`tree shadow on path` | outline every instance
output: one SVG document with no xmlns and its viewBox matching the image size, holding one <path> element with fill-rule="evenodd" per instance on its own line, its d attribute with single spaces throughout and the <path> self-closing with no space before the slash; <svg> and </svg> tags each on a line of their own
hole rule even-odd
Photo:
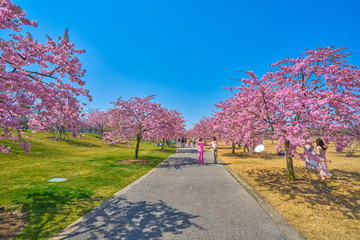
<svg viewBox="0 0 360 240">
<path fill-rule="evenodd" d="M 198 149 L 196 148 L 178 148 L 177 151 L 177 153 L 196 153 L 196 154 L 198 153 Z"/>
<path fill-rule="evenodd" d="M 174 168 L 178 170 L 179 170 L 185 167 L 196 165 L 198 164 L 198 160 L 194 158 L 188 157 L 179 157 L 177 158 L 172 158 L 168 161 L 167 161 L 160 165 L 160 168 Z"/>
<path fill-rule="evenodd" d="M 96 211 L 84 216 L 87 221 L 72 225 L 69 230 L 76 229 L 75 231 L 69 234 L 61 233 L 56 236 L 62 239 L 69 239 L 73 238 L 80 239 L 160 239 L 164 233 L 181 234 L 183 230 L 191 227 L 195 227 L 202 230 L 204 229 L 191 221 L 199 217 L 188 213 L 179 211 L 162 201 L 154 202 L 143 201 L 137 202 L 128 201 L 125 197 L 121 197 L 104 209 Z"/>
</svg>

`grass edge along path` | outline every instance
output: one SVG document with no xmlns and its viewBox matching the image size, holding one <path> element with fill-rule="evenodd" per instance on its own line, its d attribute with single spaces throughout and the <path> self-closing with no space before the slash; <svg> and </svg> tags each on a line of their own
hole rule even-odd
<svg viewBox="0 0 360 240">
<path fill-rule="evenodd" d="M 27 214 L 28 224 L 17 239 L 45 239 L 60 231 L 99 205 L 112 195 L 133 182 L 148 172 L 177 150 L 175 146 L 167 148 L 171 152 L 158 152 L 159 147 L 154 144 L 141 143 L 139 157 L 151 160 L 149 164 L 118 164 L 119 160 L 133 158 L 134 152 L 133 143 L 128 149 L 127 145 L 111 146 L 99 142 L 98 136 L 86 133 L 84 139 L 72 139 L 68 141 L 57 141 L 49 140 L 51 134 L 37 133 L 31 137 L 32 148 L 30 154 L 25 154 L 15 146 L 11 154 L 0 156 L 0 174 L 1 178 L 0 191 L 0 206 L 4 206 L 9 209 L 20 209 Z M 68 181 L 57 183 L 49 183 L 48 180 L 55 177 L 66 177 Z"/>
</svg>

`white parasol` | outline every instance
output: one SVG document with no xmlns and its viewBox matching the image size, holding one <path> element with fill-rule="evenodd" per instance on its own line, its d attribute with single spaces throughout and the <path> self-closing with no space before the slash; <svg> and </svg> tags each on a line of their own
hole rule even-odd
<svg viewBox="0 0 360 240">
<path fill-rule="evenodd" d="M 254 152 L 260 152 L 264 151 L 264 147 L 265 149 L 264 145 L 260 144 L 261 145 L 257 145 L 254 150 L 256 151 Z"/>
</svg>

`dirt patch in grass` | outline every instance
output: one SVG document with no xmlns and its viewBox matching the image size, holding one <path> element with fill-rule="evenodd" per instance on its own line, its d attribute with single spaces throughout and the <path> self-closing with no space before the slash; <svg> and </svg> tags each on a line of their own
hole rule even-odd
<svg viewBox="0 0 360 240">
<path fill-rule="evenodd" d="M 146 164 L 150 163 L 150 160 L 146 159 L 125 159 L 117 162 L 120 164 Z"/>
<path fill-rule="evenodd" d="M 268 202 L 293 226 L 297 229 L 308 239 L 360 239 L 360 158 L 356 155 L 351 158 L 346 158 L 344 153 L 336 153 L 334 144 L 331 144 L 326 157 L 333 162 L 328 164 L 329 171 L 334 175 L 322 182 L 317 171 L 313 171 L 305 172 L 305 162 L 294 159 L 294 163 L 296 180 L 293 182 L 289 181 L 286 172 L 286 162 L 285 157 L 277 156 L 275 148 L 277 143 L 270 140 L 264 142 L 265 147 L 265 151 L 261 153 L 254 153 L 250 155 L 243 152 L 243 149 L 236 148 L 236 154 L 231 154 L 231 146 L 219 143 L 218 150 L 220 158 L 226 163 L 242 178 L 250 185 Z"/>
<path fill-rule="evenodd" d="M 16 236 L 21 233 L 27 224 L 26 215 L 26 214 L 18 210 L 15 210 L 11 211 L 7 210 L 3 207 L 1 207 L 0 210 L 0 239 L 6 240 L 9 239 L 15 239 Z"/>
</svg>

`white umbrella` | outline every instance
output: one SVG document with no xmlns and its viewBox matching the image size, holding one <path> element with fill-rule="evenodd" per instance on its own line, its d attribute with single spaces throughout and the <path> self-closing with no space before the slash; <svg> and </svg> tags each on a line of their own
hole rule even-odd
<svg viewBox="0 0 360 240">
<path fill-rule="evenodd" d="M 264 147 L 265 149 L 264 145 L 260 144 L 261 145 L 257 145 L 255 148 L 255 152 L 260 152 L 264 151 Z"/>
</svg>

